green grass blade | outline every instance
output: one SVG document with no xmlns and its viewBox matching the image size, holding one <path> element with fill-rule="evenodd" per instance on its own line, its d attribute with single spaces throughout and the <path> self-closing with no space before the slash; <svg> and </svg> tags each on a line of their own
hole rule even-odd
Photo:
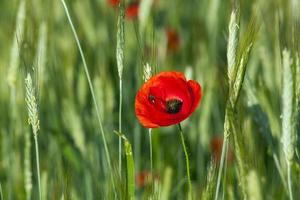
<svg viewBox="0 0 300 200">
<path fill-rule="evenodd" d="M 135 198 L 135 174 L 134 161 L 133 156 L 132 149 L 131 145 L 127 139 L 126 139 L 124 143 L 125 153 L 126 157 L 127 171 L 127 186 L 126 184 L 127 190 L 127 195 L 129 200 L 134 200 Z"/>
<path fill-rule="evenodd" d="M 0 200 L 4 200 L 3 195 L 2 186 L 0 181 Z"/>
<path fill-rule="evenodd" d="M 66 4 L 64 0 L 61 0 L 63 6 L 71 28 L 78 48 L 82 59 L 85 72 L 88 82 L 90 90 L 92 95 L 93 101 L 96 111 L 98 121 L 103 142 L 105 151 L 106 158 L 108 165 L 109 170 L 111 173 L 111 179 L 115 192 L 115 186 L 112 171 L 111 160 L 105 135 L 101 117 L 94 91 L 89 71 L 87 66 L 85 57 L 83 51 L 81 47 L 80 42 L 78 37 L 74 26 L 72 21 Z"/>
</svg>

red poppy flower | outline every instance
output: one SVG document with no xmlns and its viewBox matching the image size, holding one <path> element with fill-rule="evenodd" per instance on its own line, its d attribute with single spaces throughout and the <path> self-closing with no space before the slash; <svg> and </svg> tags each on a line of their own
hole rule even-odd
<svg viewBox="0 0 300 200">
<path fill-rule="evenodd" d="M 120 1 L 121 0 L 107 0 L 107 1 L 111 6 L 115 6 L 114 7 L 119 5 Z"/>
<path fill-rule="evenodd" d="M 167 126 L 179 123 L 188 117 L 194 112 L 200 101 L 202 96 L 201 87 L 196 81 L 192 80 L 187 81 L 185 77 L 182 73 L 173 71 L 167 72 L 162 72 L 154 76 L 147 81 L 139 90 L 136 96 L 135 103 L 135 109 L 136 115 L 141 124 L 145 127 L 150 128 L 154 128 L 162 126 Z"/>
<path fill-rule="evenodd" d="M 220 162 L 221 158 L 223 143 L 223 137 L 219 136 L 215 136 L 217 137 L 213 137 L 210 144 L 213 156 L 213 160 L 218 163 Z M 227 161 L 230 163 L 232 163 L 233 159 L 233 152 L 231 148 L 230 147 L 228 148 Z"/>
<path fill-rule="evenodd" d="M 137 18 L 139 10 L 139 4 L 138 2 L 134 2 L 130 4 L 129 4 L 125 11 L 125 14 L 126 18 L 130 19 L 134 19 Z"/>
<path fill-rule="evenodd" d="M 169 28 L 166 30 L 167 42 L 167 47 L 168 51 L 173 52 L 179 51 L 178 50 L 180 46 L 180 38 L 176 30 L 172 29 L 173 28 Z"/>
</svg>

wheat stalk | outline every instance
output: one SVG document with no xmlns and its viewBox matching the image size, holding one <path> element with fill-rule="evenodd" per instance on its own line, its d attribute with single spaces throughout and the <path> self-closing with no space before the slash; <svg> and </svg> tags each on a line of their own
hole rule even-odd
<svg viewBox="0 0 300 200">
<path fill-rule="evenodd" d="M 36 64 L 35 64 L 37 71 L 36 69 L 37 83 L 37 91 L 39 95 L 43 95 L 42 86 L 45 80 L 45 73 L 47 58 L 47 26 L 45 22 L 44 22 L 40 24 L 39 31 L 39 36 L 38 41 L 37 52 L 35 56 L 35 60 Z"/>
<path fill-rule="evenodd" d="M 32 128 L 32 129 L 34 136 L 35 145 L 36 159 L 37 176 L 38 182 L 39 199 L 41 199 L 41 190 L 40 175 L 39 158 L 38 141 L 37 136 L 38 138 L 39 124 L 38 111 L 38 107 L 36 101 L 35 95 L 35 91 L 30 74 L 27 74 L 27 76 L 25 80 L 26 94 L 25 100 L 27 104 L 28 114 L 28 121 Z"/>
<path fill-rule="evenodd" d="M 15 37 L 12 45 L 10 59 L 8 75 L 8 81 L 9 85 L 13 88 L 15 88 L 15 86 L 17 78 L 17 70 L 19 66 L 20 60 L 20 44 L 22 43 L 23 39 L 25 22 L 26 6 L 26 2 L 25 0 L 21 0 L 19 5 L 18 12 L 16 19 L 16 27 L 14 35 Z"/>
<path fill-rule="evenodd" d="M 239 31 L 238 26 L 239 22 L 238 21 L 239 17 L 237 15 L 237 10 L 232 10 L 229 25 L 229 33 L 227 49 L 227 58 L 228 72 L 229 84 L 232 85 L 234 80 L 234 74 L 236 70 L 236 56 L 239 39 Z M 215 198 L 215 200 L 219 199 L 218 198 L 220 185 L 221 181 L 222 173 L 225 161 L 225 154 L 226 156 L 225 150 L 227 149 L 230 131 L 229 114 L 229 109 L 227 109 L 230 106 L 226 106 L 226 110 L 224 126 L 224 137 L 222 149 L 221 158 L 218 175 L 217 182 Z"/>
<path fill-rule="evenodd" d="M 119 79 L 119 128 L 118 132 L 122 132 L 122 99 L 123 87 L 122 80 L 123 76 L 124 60 L 124 45 L 125 41 L 124 36 L 124 2 L 121 2 L 119 5 L 120 8 L 119 11 L 117 30 L 117 41 L 116 56 L 117 64 Z M 122 166 L 122 140 L 120 136 L 119 139 L 119 170 L 120 176 L 121 178 Z"/>
<path fill-rule="evenodd" d="M 218 199 L 218 197 L 222 172 L 226 158 L 226 152 L 228 144 L 228 136 L 232 133 L 234 141 L 235 149 L 235 153 L 237 160 L 242 192 L 244 198 L 246 198 L 246 173 L 242 155 L 243 151 L 240 139 L 238 138 L 238 134 L 236 121 L 235 116 L 236 105 L 239 98 L 240 92 L 243 84 L 247 66 L 248 60 L 252 49 L 256 34 L 258 31 L 258 27 L 255 20 L 256 20 L 255 16 L 252 17 L 247 30 L 244 35 L 243 41 L 239 44 L 235 44 L 235 43 L 239 41 L 238 36 L 238 21 L 236 21 L 240 18 L 236 16 L 238 12 L 234 10 L 230 20 L 229 27 L 229 41 L 227 42 L 232 42 L 233 44 L 228 44 L 228 51 L 227 56 L 228 60 L 229 94 L 228 100 L 226 106 L 225 114 L 224 131 L 224 138 L 221 157 L 220 165 L 218 175 L 215 199 L 216 200 Z M 240 49 L 237 53 L 237 46 Z M 231 55 L 231 53 L 236 53 L 236 55 Z"/>
<path fill-rule="evenodd" d="M 25 134 L 25 144 L 24 161 L 24 169 L 25 183 L 26 199 L 29 200 L 31 199 L 32 185 L 32 179 L 31 162 L 31 158 L 30 154 L 31 144 L 30 135 L 27 131 Z"/>
<path fill-rule="evenodd" d="M 144 82 L 146 82 L 151 78 L 152 74 L 152 69 L 150 65 L 148 64 L 150 63 L 146 63 L 144 66 L 143 78 Z"/>
<path fill-rule="evenodd" d="M 282 106 L 282 136 L 281 140 L 283 147 L 283 151 L 285 156 L 287 167 L 287 174 L 289 194 L 289 198 L 292 200 L 293 198 L 292 188 L 291 175 L 291 166 L 295 151 L 296 137 L 296 131 L 295 110 L 294 108 L 296 99 L 295 96 L 293 70 L 292 71 L 293 65 L 289 50 L 284 49 L 283 54 L 283 74 L 282 72 L 283 80 Z"/>
<path fill-rule="evenodd" d="M 237 10 L 233 10 L 231 13 L 229 24 L 229 32 L 227 50 L 227 59 L 228 71 L 228 75 L 229 81 L 232 81 L 233 79 L 234 73 L 236 69 L 235 70 L 236 62 L 236 57 L 239 39 L 239 22 Z"/>
</svg>

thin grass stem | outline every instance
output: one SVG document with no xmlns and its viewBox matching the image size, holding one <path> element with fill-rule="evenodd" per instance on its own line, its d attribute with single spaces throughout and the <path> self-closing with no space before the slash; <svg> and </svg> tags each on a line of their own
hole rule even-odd
<svg viewBox="0 0 300 200">
<path fill-rule="evenodd" d="M 149 148 L 150 152 L 150 166 L 151 182 L 151 189 L 153 193 L 154 190 L 154 185 L 153 176 L 154 178 L 153 173 L 153 155 L 152 140 L 152 130 L 153 129 L 149 128 L 149 144 L 150 148 L 149 146 L 150 150 Z"/>
<path fill-rule="evenodd" d="M 182 145 L 184 151 L 186 163 L 186 168 L 188 184 L 188 198 L 189 200 L 192 199 L 192 187 L 190 175 L 190 168 L 189 157 L 188 155 L 186 146 L 183 133 L 180 123 L 179 122 L 178 126 L 180 134 Z"/>
<path fill-rule="evenodd" d="M 39 160 L 39 156 L 38 141 L 36 133 L 34 136 L 35 148 L 36 158 L 36 162 L 37 174 L 38 183 L 39 199 L 41 200 L 42 198 L 41 186 L 40 175 L 40 169 Z"/>
<path fill-rule="evenodd" d="M 287 176 L 288 184 L 289 198 L 291 200 L 293 200 L 292 184 L 291 177 L 291 164 L 288 160 L 287 162 Z"/>
<path fill-rule="evenodd" d="M 218 173 L 217 182 L 215 197 L 215 200 L 218 200 L 219 191 L 220 187 L 221 180 L 223 168 L 225 163 L 226 151 L 228 144 L 228 137 L 224 137 L 222 148 L 222 150 L 220 164 Z"/>
<path fill-rule="evenodd" d="M 92 97 L 95 108 L 98 121 L 103 142 L 105 151 L 105 153 L 109 169 L 109 170 L 111 173 L 111 180 L 113 185 L 114 191 L 115 195 L 116 194 L 115 187 L 114 178 L 113 178 L 111 162 L 110 155 L 108 148 L 106 139 L 102 123 L 102 118 L 101 118 L 98 106 L 95 95 L 92 83 L 84 54 L 78 37 L 72 21 L 66 4 L 64 0 L 61 0 L 63 6 L 68 20 L 73 33 L 73 35 L 76 41 L 76 43 L 82 59 L 85 72 L 88 82 Z"/>
<path fill-rule="evenodd" d="M 153 170 L 153 156 L 152 141 L 152 130 L 153 129 L 149 128 L 149 141 L 150 145 L 149 143 L 150 149 L 150 170 L 152 176 Z"/>
<path fill-rule="evenodd" d="M 142 53 L 143 51 L 141 39 L 141 37 L 139 33 L 138 23 L 137 22 L 133 22 L 134 29 L 135 33 L 138 46 L 138 48 L 141 53 L 141 58 L 142 66 L 144 66 L 146 64 L 144 54 Z"/>
<path fill-rule="evenodd" d="M 288 189 L 287 183 L 284 177 L 284 174 L 280 165 L 277 155 L 273 152 L 273 157 L 275 165 L 278 171 L 282 182 L 285 190 L 288 195 L 288 192 L 289 194 Z"/>
<path fill-rule="evenodd" d="M 223 186 L 225 189 L 226 183 L 226 179 L 227 175 L 226 177 L 227 171 L 227 167 L 228 155 L 229 141 L 227 138 L 227 144 L 225 148 L 226 148 L 225 151 L 225 164 L 224 169 L 223 182 Z M 225 190 L 223 190 L 222 195 L 222 199 L 226 198 L 225 197 Z"/>
<path fill-rule="evenodd" d="M 119 132 L 122 132 L 122 80 L 120 77 L 119 82 Z M 122 170 L 122 139 L 119 135 L 119 172 L 121 178 Z"/>
<path fill-rule="evenodd" d="M 117 30 L 117 37 L 116 56 L 117 64 L 119 79 L 119 132 L 122 132 L 122 86 L 122 80 L 124 64 L 124 45 L 125 41 L 124 36 L 124 2 L 119 3 L 119 12 Z M 119 137 L 119 170 L 120 178 L 122 175 L 122 144 L 121 137 Z"/>
<path fill-rule="evenodd" d="M 3 195 L 1 181 L 0 184 L 0 200 L 4 200 Z"/>
</svg>

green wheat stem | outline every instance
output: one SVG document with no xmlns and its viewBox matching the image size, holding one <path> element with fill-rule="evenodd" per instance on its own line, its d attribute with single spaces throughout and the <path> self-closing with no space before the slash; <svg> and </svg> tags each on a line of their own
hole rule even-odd
<svg viewBox="0 0 300 200">
<path fill-rule="evenodd" d="M 288 184 L 289 198 L 291 200 L 293 200 L 292 184 L 291 177 L 291 164 L 288 160 L 287 162 L 287 176 Z"/>
<path fill-rule="evenodd" d="M 3 195 L 1 181 L 0 184 L 0 200 L 4 200 Z"/>
<path fill-rule="evenodd" d="M 224 163 L 225 161 L 223 180 L 223 185 L 225 188 L 226 184 L 226 179 L 227 175 L 226 177 L 227 172 L 227 168 L 228 154 L 229 142 L 228 137 L 226 141 L 225 152 L 225 157 L 224 161 L 225 159 Z M 225 196 L 225 190 L 223 190 L 222 197 L 223 200 Z"/>
<path fill-rule="evenodd" d="M 117 30 L 117 37 L 116 56 L 117 66 L 118 70 L 119 80 L 119 131 L 121 134 L 122 130 L 122 86 L 122 82 L 124 63 L 124 45 L 125 41 L 124 32 L 124 2 L 119 3 L 119 12 Z M 119 139 L 119 172 L 121 178 L 122 172 L 122 140 L 120 136 Z"/>
<path fill-rule="evenodd" d="M 139 27 L 138 29 L 139 25 L 138 22 L 134 21 L 133 23 L 134 29 L 135 34 L 138 46 L 139 51 L 142 52 L 143 52 L 142 41 L 139 31 Z M 141 53 L 141 59 L 142 65 L 145 65 L 146 64 L 144 55 L 145 54 Z"/>
<path fill-rule="evenodd" d="M 275 165 L 278 171 L 282 182 L 285 190 L 288 194 L 288 187 L 286 181 L 284 177 L 284 174 L 280 165 L 277 155 L 273 152 L 273 157 Z"/>
<path fill-rule="evenodd" d="M 150 153 L 150 171 L 152 176 L 153 170 L 153 156 L 152 141 L 152 130 L 153 129 L 149 128 L 149 139 Z"/>
<path fill-rule="evenodd" d="M 218 173 L 216 190 L 215 195 L 215 200 L 219 199 L 218 198 L 220 187 L 221 179 L 225 162 L 226 158 L 226 152 L 228 148 L 229 139 L 230 131 L 230 116 L 232 116 L 231 108 L 230 107 L 229 102 L 227 102 L 227 104 L 225 114 L 224 131 L 224 137 L 223 141 L 221 157 L 219 169 Z M 223 175 L 226 176 L 226 174 Z"/>
<path fill-rule="evenodd" d="M 40 173 L 39 158 L 38 141 L 37 136 L 38 138 L 39 125 L 38 110 L 38 106 L 36 102 L 35 91 L 31 77 L 30 73 L 29 75 L 28 73 L 27 76 L 25 80 L 26 96 L 25 99 L 27 105 L 28 111 L 28 121 L 32 128 L 33 133 L 34 137 L 35 145 L 36 161 L 37 175 L 38 185 L 39 199 L 41 200 L 42 195 L 41 194 L 41 188 Z"/>
<path fill-rule="evenodd" d="M 217 182 L 215 197 L 215 200 L 218 200 L 219 191 L 220 187 L 221 180 L 223 169 L 225 163 L 226 151 L 228 144 L 229 140 L 228 135 L 227 137 L 225 132 L 224 134 L 224 138 L 222 148 L 222 150 L 220 164 L 218 173 Z M 226 115 L 225 120 L 225 125 L 224 125 L 225 127 L 227 123 L 228 124 L 227 118 L 228 118 Z M 224 175 L 225 177 L 225 174 Z"/>
<path fill-rule="evenodd" d="M 38 184 L 39 198 L 40 200 L 42 199 L 41 188 L 40 173 L 39 157 L 39 153 L 38 144 L 37 134 L 34 134 L 35 149 L 36 157 L 36 162 L 37 174 Z"/>
<path fill-rule="evenodd" d="M 64 0 L 61 0 L 63 6 L 68 20 L 74 36 L 79 51 L 82 59 L 85 72 L 88 82 L 94 105 L 96 110 L 96 113 L 100 129 L 100 130 L 104 145 L 105 153 L 109 169 L 109 170 L 111 173 L 111 179 L 113 186 L 115 194 L 116 194 L 115 189 L 115 185 L 112 172 L 111 161 L 109 152 L 106 139 L 103 128 L 102 121 L 99 110 L 95 95 L 92 83 L 89 72 L 86 62 L 84 54 L 78 37 L 72 21 L 66 4 Z"/>
<path fill-rule="evenodd" d="M 227 54 L 227 60 L 228 70 L 227 72 L 229 84 L 232 85 L 234 84 L 234 77 L 236 73 L 237 69 L 237 55 L 239 39 L 239 10 L 237 9 L 233 9 L 231 13 L 228 29 L 229 31 L 228 35 Z M 221 181 L 221 179 L 226 158 L 226 151 L 228 147 L 229 133 L 230 135 L 229 129 L 230 131 L 230 119 L 229 115 L 231 114 L 231 107 L 229 102 L 227 102 L 226 110 L 225 114 L 224 131 L 224 137 L 221 156 L 220 164 L 218 173 L 216 191 L 215 196 L 215 200 L 219 199 L 218 198 Z M 224 176 L 226 177 L 226 175 L 224 172 Z"/>
<path fill-rule="evenodd" d="M 190 175 L 190 168 L 189 157 L 188 155 L 186 146 L 184 137 L 182 129 L 180 124 L 179 122 L 178 126 L 180 134 L 182 145 L 184 151 L 186 164 L 186 168 L 188 183 L 188 198 L 189 200 L 192 199 L 192 187 Z"/>
</svg>

